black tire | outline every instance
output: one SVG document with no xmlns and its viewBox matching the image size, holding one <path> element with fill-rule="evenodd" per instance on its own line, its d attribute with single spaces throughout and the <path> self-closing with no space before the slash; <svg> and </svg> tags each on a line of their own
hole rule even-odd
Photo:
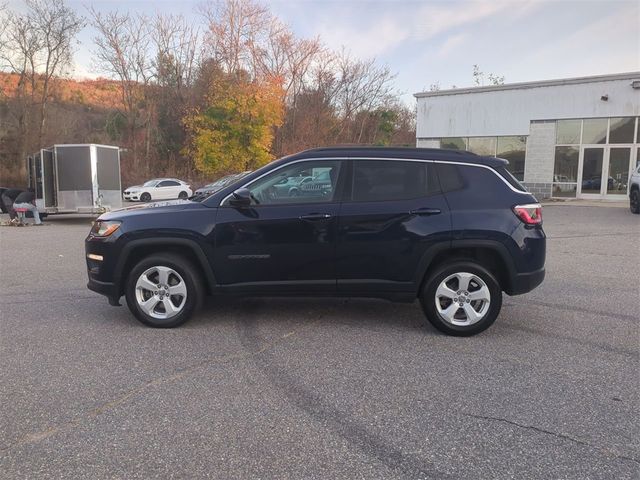
<svg viewBox="0 0 640 480">
<path fill-rule="evenodd" d="M 139 321 L 148 326 L 156 328 L 172 328 L 177 327 L 187 322 L 190 318 L 201 306 L 204 296 L 203 283 L 196 267 L 189 261 L 182 256 L 171 254 L 164 254 L 160 255 L 152 255 L 141 260 L 131 271 L 126 279 L 125 292 L 126 301 L 130 310 Z M 186 283 L 186 298 L 181 311 L 176 315 L 167 319 L 154 318 L 141 309 L 138 303 L 136 295 L 136 283 L 139 277 L 150 268 L 159 266 L 167 267 L 178 273 Z"/>
<path fill-rule="evenodd" d="M 634 189 L 630 194 L 630 211 L 634 214 L 640 214 L 640 193 L 638 189 Z"/>
<path fill-rule="evenodd" d="M 140 197 L 140 201 L 144 202 L 148 202 L 151 201 L 151 196 L 148 192 L 144 192 Z"/>
<path fill-rule="evenodd" d="M 472 260 L 458 260 L 451 263 L 447 263 L 435 268 L 432 272 L 428 273 L 420 295 L 420 300 L 424 313 L 431 324 L 441 332 L 454 336 L 471 336 L 486 330 L 494 323 L 501 309 L 502 301 L 502 290 L 494 275 L 484 267 Z M 490 298 L 488 309 L 483 318 L 476 323 L 464 326 L 451 323 L 445 320 L 438 312 L 436 306 L 436 292 L 439 286 L 447 277 L 460 272 L 466 272 L 475 275 L 485 283 L 490 293 Z"/>
<path fill-rule="evenodd" d="M 188 193 L 185 191 L 181 191 L 178 196 L 179 199 L 187 199 L 188 197 Z"/>
</svg>

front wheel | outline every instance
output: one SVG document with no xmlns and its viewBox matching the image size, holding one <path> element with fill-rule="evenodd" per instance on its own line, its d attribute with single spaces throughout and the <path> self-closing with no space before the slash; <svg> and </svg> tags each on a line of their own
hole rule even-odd
<svg viewBox="0 0 640 480">
<path fill-rule="evenodd" d="M 140 196 L 140 200 L 143 202 L 148 202 L 151 200 L 151 196 L 147 191 Z"/>
<path fill-rule="evenodd" d="M 639 190 L 636 189 L 631 192 L 630 197 L 630 211 L 634 214 L 640 214 L 640 194 Z"/>
<path fill-rule="evenodd" d="M 181 256 L 173 255 L 152 255 L 142 260 L 133 268 L 126 281 L 125 295 L 128 307 L 138 320 L 147 326 L 161 328 L 172 328 L 184 324 L 199 307 L 203 297 L 202 284 L 195 266 Z"/>
<path fill-rule="evenodd" d="M 458 336 L 471 336 L 486 330 L 494 323 L 501 309 L 502 301 L 502 293 L 501 288 L 493 274 L 482 266 L 472 261 L 456 261 L 455 263 L 443 265 L 433 271 L 426 280 L 420 297 L 421 305 L 428 320 L 437 329 L 449 335 Z"/>
</svg>

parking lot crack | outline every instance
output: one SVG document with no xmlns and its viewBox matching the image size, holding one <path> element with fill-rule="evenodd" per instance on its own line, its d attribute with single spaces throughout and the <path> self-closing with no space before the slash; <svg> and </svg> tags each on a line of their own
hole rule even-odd
<svg viewBox="0 0 640 480">
<path fill-rule="evenodd" d="M 476 414 L 462 413 L 463 416 L 494 422 L 499 422 L 514 426 L 518 428 L 535 431 L 542 434 L 549 435 L 583 446 L 599 450 L 618 459 L 629 461 L 640 464 L 640 460 L 629 456 L 619 455 L 611 450 L 602 448 L 571 436 L 531 425 L 526 425 L 510 420 L 504 418 L 481 415 Z"/>
</svg>

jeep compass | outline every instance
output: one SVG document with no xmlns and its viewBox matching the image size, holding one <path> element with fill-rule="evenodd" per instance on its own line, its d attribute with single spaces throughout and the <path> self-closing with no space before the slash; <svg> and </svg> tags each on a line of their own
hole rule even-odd
<svg viewBox="0 0 640 480">
<path fill-rule="evenodd" d="M 534 197 L 509 173 L 506 160 L 457 151 L 408 148 L 338 147 L 309 150 L 277 160 L 205 197 L 135 206 L 101 215 L 94 224 L 85 242 L 90 289 L 107 296 L 111 305 L 118 305 L 122 296 L 137 319 L 151 327 L 175 327 L 187 321 L 200 306 L 205 295 L 373 297 L 405 302 L 419 300 L 428 321 L 441 331 L 456 336 L 472 335 L 487 329 L 499 316 L 503 294 L 518 295 L 532 290 L 544 280 L 545 234 L 542 228 L 542 210 Z M 295 195 L 281 185 L 299 185 Z"/>
</svg>

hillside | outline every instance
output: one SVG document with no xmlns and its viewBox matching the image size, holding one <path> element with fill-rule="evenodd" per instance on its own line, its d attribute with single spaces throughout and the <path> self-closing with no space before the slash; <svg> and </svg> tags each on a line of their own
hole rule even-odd
<svg viewBox="0 0 640 480">
<path fill-rule="evenodd" d="M 52 96 L 55 101 L 61 103 L 71 103 L 106 110 L 118 108 L 120 103 L 119 88 L 118 82 L 101 78 L 94 80 L 79 80 L 62 78 L 56 80 L 52 89 Z M 16 96 L 19 80 L 19 76 L 15 74 L 0 72 L 0 97 L 11 98 Z"/>
</svg>

